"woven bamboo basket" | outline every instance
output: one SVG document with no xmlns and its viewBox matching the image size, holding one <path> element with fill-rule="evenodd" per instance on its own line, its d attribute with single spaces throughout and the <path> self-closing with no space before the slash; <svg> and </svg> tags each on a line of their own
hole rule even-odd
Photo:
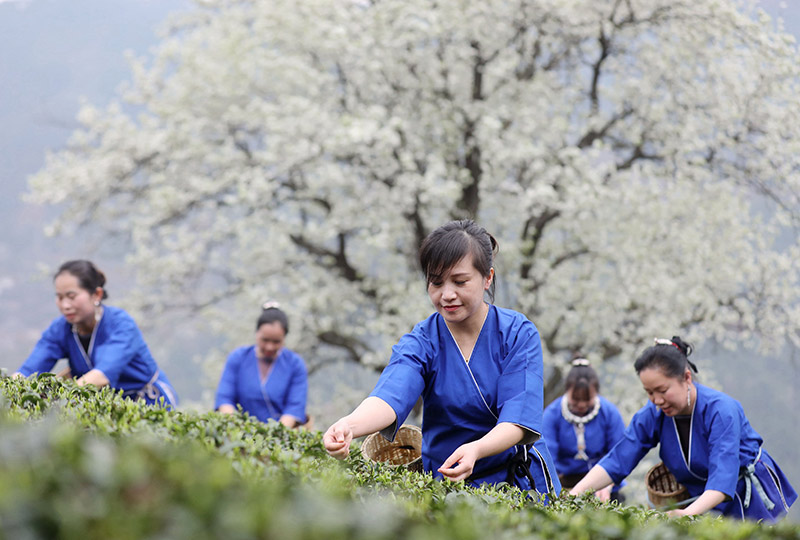
<svg viewBox="0 0 800 540">
<path fill-rule="evenodd" d="M 384 463 L 390 466 L 401 466 L 413 471 L 419 472 L 423 471 L 421 456 L 422 440 L 422 431 L 416 426 L 404 424 L 399 428 L 394 441 L 390 442 L 377 432 L 368 436 L 361 445 L 361 451 L 364 456 L 371 460 Z"/>
<path fill-rule="evenodd" d="M 645 476 L 645 481 L 648 493 L 648 497 L 653 507 L 657 508 L 665 506 L 688 499 L 689 495 L 685 486 L 681 485 L 669 471 L 665 465 L 661 462 L 650 469 Z"/>
</svg>

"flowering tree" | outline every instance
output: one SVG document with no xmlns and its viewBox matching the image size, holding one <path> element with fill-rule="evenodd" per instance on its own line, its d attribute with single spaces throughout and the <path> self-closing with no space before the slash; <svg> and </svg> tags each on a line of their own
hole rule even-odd
<svg viewBox="0 0 800 540">
<path fill-rule="evenodd" d="M 766 17 L 730 0 L 385 0 L 332 2 L 328 0 L 198 0 L 195 11 L 173 18 L 152 58 L 132 61 L 133 81 L 118 103 L 101 110 L 87 104 L 78 115 L 82 127 L 31 181 L 31 199 L 64 207 L 52 230 L 59 235 L 77 224 L 127 236 L 133 248 L 128 260 L 139 269 L 140 307 L 155 311 L 187 308 L 237 339 L 249 334 L 252 309 L 268 297 L 285 302 L 300 328 L 300 349 L 312 363 L 339 355 L 368 366 L 384 366 L 392 343 L 431 310 L 415 257 L 421 239 L 449 218 L 473 217 L 499 239 L 498 303 L 526 313 L 540 330 L 548 361 L 556 365 L 578 352 L 604 359 L 635 352 L 655 336 L 672 335 L 773 345 L 798 339 L 798 245 L 779 236 L 797 222 L 800 152 L 800 98 L 796 48 L 790 38 L 773 30 Z M 556 369 L 548 383 L 554 388 L 560 378 Z"/>
</svg>

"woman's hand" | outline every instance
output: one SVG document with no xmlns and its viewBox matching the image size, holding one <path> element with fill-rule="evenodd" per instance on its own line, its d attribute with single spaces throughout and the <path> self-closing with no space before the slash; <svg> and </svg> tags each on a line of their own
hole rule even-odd
<svg viewBox="0 0 800 540">
<path fill-rule="evenodd" d="M 396 421 L 396 414 L 390 405 L 380 398 L 373 396 L 369 396 L 349 415 L 342 418 L 329 427 L 323 437 L 323 444 L 330 455 L 338 459 L 345 459 L 349 454 L 351 441 L 355 437 L 361 437 L 387 428 Z"/>
<path fill-rule="evenodd" d="M 218 407 L 217 411 L 223 414 L 235 414 L 237 411 L 235 407 L 231 404 L 222 404 Z"/>
<path fill-rule="evenodd" d="M 66 379 L 72 379 L 72 374 L 71 369 L 68 365 L 67 367 L 58 372 L 56 376 L 59 378 Z"/>
<path fill-rule="evenodd" d="M 279 418 L 279 422 L 286 427 L 292 429 L 301 424 L 293 415 L 284 414 Z"/>
<path fill-rule="evenodd" d="M 702 514 L 713 508 L 726 500 L 727 496 L 722 492 L 710 489 L 705 491 L 686 507 L 668 511 L 667 515 L 674 517 L 697 515 Z"/>
<path fill-rule="evenodd" d="M 485 435 L 479 439 L 460 446 L 449 456 L 438 470 L 444 477 L 452 481 L 459 481 L 468 478 L 472 473 L 477 460 L 503 452 L 521 441 L 526 433 L 522 428 L 512 423 L 501 422 Z"/>
<path fill-rule="evenodd" d="M 675 509 L 667 512 L 666 513 L 668 516 L 673 517 L 680 517 L 688 515 L 692 515 L 693 514 L 687 513 L 686 509 Z"/>
<path fill-rule="evenodd" d="M 327 452 L 333 457 L 340 460 L 345 458 L 349 455 L 351 442 L 354 434 L 352 428 L 344 418 L 339 420 L 330 426 L 323 436 L 323 443 Z"/>
<path fill-rule="evenodd" d="M 478 445 L 478 441 L 473 441 L 457 448 L 446 460 L 438 470 L 444 477 L 452 481 L 458 481 L 466 479 L 472 474 L 474 467 L 476 461 L 482 457 L 479 452 Z"/>
<path fill-rule="evenodd" d="M 597 497 L 600 501 L 604 502 L 608 502 L 611 497 L 612 485 L 607 487 L 599 490 L 595 492 L 595 497 Z"/>
<path fill-rule="evenodd" d="M 595 465 L 570 491 L 570 495 L 577 496 L 586 491 L 593 490 L 598 491 L 611 486 L 613 481 L 603 467 L 599 465 Z"/>
<path fill-rule="evenodd" d="M 97 369 L 92 369 L 82 376 L 76 380 L 77 386 L 83 386 L 87 384 L 92 384 L 98 388 L 102 388 L 110 383 L 110 381 L 103 372 Z"/>
</svg>

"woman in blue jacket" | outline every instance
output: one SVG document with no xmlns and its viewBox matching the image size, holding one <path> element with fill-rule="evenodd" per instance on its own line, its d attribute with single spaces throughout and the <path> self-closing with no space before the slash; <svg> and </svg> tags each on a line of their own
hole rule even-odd
<svg viewBox="0 0 800 540">
<path fill-rule="evenodd" d="M 296 353 L 284 347 L 285 337 L 289 329 L 288 318 L 276 303 L 266 303 L 256 323 L 256 344 L 238 348 L 229 355 L 219 383 L 214 406 L 219 412 L 233 414 L 239 405 L 246 412 L 264 422 L 273 419 L 289 427 L 296 427 L 307 423 L 306 404 L 308 385 L 306 368 L 303 359 Z"/>
<path fill-rule="evenodd" d="M 571 488 L 622 438 L 625 427 L 624 421 L 615 405 L 599 394 L 599 378 L 587 359 L 579 358 L 572 361 L 572 366 L 566 377 L 564 395 L 551 403 L 544 411 L 543 426 L 543 435 L 554 461 L 563 488 Z M 622 502 L 622 497 L 619 493 L 620 485 L 615 484 L 597 492 L 598 497 L 605 501 L 611 499 Z"/>
<path fill-rule="evenodd" d="M 177 395 L 165 375 L 156 364 L 134 320 L 122 309 L 105 305 L 101 302 L 108 297 L 105 287 L 106 277 L 91 261 L 74 259 L 63 264 L 54 277 L 56 302 L 62 316 L 54 320 L 44 332 L 30 355 L 15 375 L 27 376 L 51 370 L 59 359 L 66 358 L 70 366 L 63 375 L 76 378 L 78 385 L 92 384 L 98 387 L 109 386 L 123 391 L 123 395 L 132 399 L 141 399 L 147 403 L 173 407 L 177 405 Z"/>
<path fill-rule="evenodd" d="M 648 451 L 658 444 L 660 458 L 679 483 L 683 484 L 692 498 L 686 507 L 670 511 L 672 515 L 694 515 L 714 510 L 724 515 L 744 519 L 775 521 L 786 512 L 798 496 L 779 467 L 763 447 L 763 440 L 751 426 L 740 404 L 731 397 L 696 382 L 691 373 L 697 369 L 688 359 L 692 349 L 677 336 L 670 340 L 659 339 L 636 360 L 634 366 L 650 401 L 634 415 L 622 440 L 571 490 L 572 495 L 602 487 L 625 478 Z"/>
<path fill-rule="evenodd" d="M 471 220 L 449 222 L 433 231 L 424 241 L 420 249 L 419 260 L 426 279 L 428 294 L 436 312 L 418 324 L 393 347 L 390 360 L 371 394 L 350 414 L 331 425 L 323 436 L 323 443 L 330 455 L 343 460 L 348 454 L 352 439 L 378 431 L 391 440 L 421 395 L 423 401 L 422 444 L 423 469 L 435 477 L 477 485 L 506 482 L 525 490 L 535 489 L 542 495 L 551 496 L 560 492 L 560 485 L 542 435 L 543 390 L 541 341 L 536 327 L 523 314 L 489 304 L 483 296 L 493 297 L 494 272 L 493 260 L 497 245 L 493 237 Z"/>
</svg>

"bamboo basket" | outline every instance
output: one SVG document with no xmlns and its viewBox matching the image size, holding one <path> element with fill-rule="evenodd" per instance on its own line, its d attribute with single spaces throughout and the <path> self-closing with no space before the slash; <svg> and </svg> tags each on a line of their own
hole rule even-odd
<svg viewBox="0 0 800 540">
<path fill-rule="evenodd" d="M 649 501 L 654 508 L 659 508 L 685 500 L 689 498 L 689 494 L 685 486 L 681 485 L 669 471 L 665 465 L 661 462 L 650 469 L 645 476 L 645 483 L 647 488 Z"/>
<path fill-rule="evenodd" d="M 377 432 L 368 436 L 361 445 L 361 451 L 364 456 L 373 461 L 385 463 L 390 466 L 397 467 L 401 466 L 413 471 L 422 472 L 423 468 L 421 459 L 422 435 L 420 428 L 416 426 L 403 424 L 398 430 L 394 441 L 390 442 Z"/>
</svg>

